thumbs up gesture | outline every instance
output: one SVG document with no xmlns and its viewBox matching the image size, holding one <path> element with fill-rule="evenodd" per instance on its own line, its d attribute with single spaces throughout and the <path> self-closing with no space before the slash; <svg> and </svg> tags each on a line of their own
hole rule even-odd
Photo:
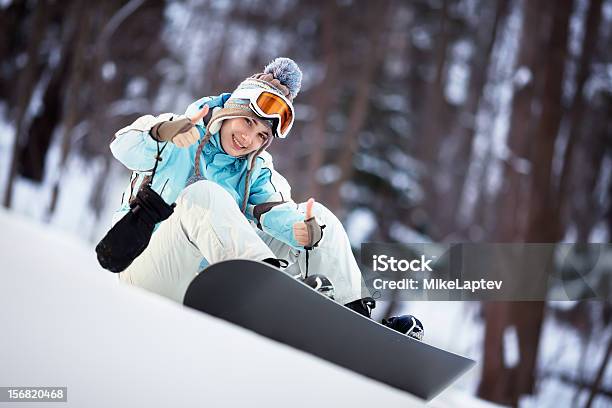
<svg viewBox="0 0 612 408">
<path fill-rule="evenodd" d="M 307 201 L 306 208 L 305 221 L 296 223 L 293 226 L 293 231 L 296 241 L 307 249 L 310 249 L 318 244 L 322 237 L 322 231 L 324 227 L 320 226 L 319 225 L 313 215 L 313 208 L 315 201 L 312 197 Z"/>
<path fill-rule="evenodd" d="M 163 141 L 170 141 L 179 147 L 187 147 L 197 142 L 200 135 L 198 131 L 195 127 L 195 124 L 208 114 L 209 108 L 206 104 L 200 111 L 190 118 L 184 117 L 180 119 L 172 121 L 166 121 L 154 126 L 151 131 L 153 136 L 158 140 Z"/>
<path fill-rule="evenodd" d="M 208 114 L 210 108 L 205 103 L 201 110 L 194 115 L 190 118 L 191 123 L 194 125 L 201 120 Z"/>
</svg>

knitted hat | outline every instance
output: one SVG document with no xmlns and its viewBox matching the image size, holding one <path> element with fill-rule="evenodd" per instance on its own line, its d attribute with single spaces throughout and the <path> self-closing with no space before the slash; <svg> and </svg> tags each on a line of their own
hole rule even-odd
<svg viewBox="0 0 612 408">
<path fill-rule="evenodd" d="M 296 97 L 299 92 L 301 85 L 302 74 L 297 64 L 290 58 L 277 58 L 265 67 L 263 72 L 254 75 L 246 79 L 234 90 L 233 95 L 237 90 L 260 88 L 266 90 L 270 90 L 281 94 L 291 101 Z M 208 128 L 213 135 L 220 130 L 223 120 L 238 117 L 248 117 L 254 119 L 262 119 L 254 112 L 249 108 L 249 101 L 242 99 L 234 98 L 230 96 L 223 108 L 215 108 L 208 124 Z M 263 121 L 270 126 L 273 124 L 268 120 Z"/>
</svg>

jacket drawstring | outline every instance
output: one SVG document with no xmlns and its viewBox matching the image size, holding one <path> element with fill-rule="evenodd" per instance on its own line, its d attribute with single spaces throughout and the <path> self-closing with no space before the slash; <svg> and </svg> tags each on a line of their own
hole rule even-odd
<svg viewBox="0 0 612 408">
<path fill-rule="evenodd" d="M 250 180 L 252 171 L 256 158 L 270 145 L 272 141 L 272 137 L 268 137 L 259 149 L 253 154 L 247 158 L 248 162 L 247 163 L 247 170 L 245 184 L 244 200 L 241 209 L 242 213 L 246 214 L 246 208 L 248 203 L 248 199 L 250 192 Z"/>
<path fill-rule="evenodd" d="M 258 156 L 272 143 L 272 137 L 268 137 L 266 140 L 258 150 L 247 158 L 247 170 L 245 184 L 244 200 L 242 205 L 241 212 L 245 214 L 248 202 L 248 198 L 250 191 L 250 180 L 255 161 Z M 212 135 L 207 127 L 205 134 L 197 148 L 194 160 L 194 168 L 195 180 L 201 179 L 200 163 L 202 152 L 204 147 L 211 139 Z"/>
</svg>

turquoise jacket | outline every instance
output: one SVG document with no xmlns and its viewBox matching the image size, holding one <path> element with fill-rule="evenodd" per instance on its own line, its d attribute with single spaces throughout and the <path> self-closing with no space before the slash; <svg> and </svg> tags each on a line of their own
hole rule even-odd
<svg viewBox="0 0 612 408">
<path fill-rule="evenodd" d="M 219 133 L 215 133 L 204 147 L 200 161 L 200 173 L 205 178 L 218 184 L 231 194 L 240 209 L 244 200 L 248 200 L 246 217 L 265 232 L 277 239 L 297 249 L 302 249 L 293 236 L 293 224 L 304 220 L 304 215 L 290 197 L 290 187 L 284 178 L 273 169 L 271 156 L 266 152 L 256 159 L 251 176 L 249 197 L 244 197 L 247 166 L 247 158 L 231 156 L 224 151 L 220 144 Z M 194 144 L 188 148 L 180 148 L 171 143 L 158 142 L 150 136 L 149 131 L 154 124 L 178 115 L 166 114 L 156 118 L 150 115 L 139 118 L 131 125 L 118 131 L 110 147 L 113 155 L 129 169 L 133 171 L 129 185 L 123 195 L 121 206 L 112 218 L 116 223 L 129 209 L 129 200 L 136 195 L 138 189 L 148 175 L 150 177 L 159 148 L 161 156 L 151 187 L 168 203 L 173 203 L 185 187 L 188 180 L 194 173 L 194 159 L 198 144 Z M 184 115 L 192 116 L 206 104 L 211 108 L 223 106 L 231 94 L 224 94 L 214 97 L 204 97 L 191 104 Z M 254 207 L 260 204 L 285 200 L 285 203 L 274 206 L 256 220 L 253 214 Z M 201 120 L 197 125 L 201 139 L 205 132 L 204 124 Z"/>
</svg>

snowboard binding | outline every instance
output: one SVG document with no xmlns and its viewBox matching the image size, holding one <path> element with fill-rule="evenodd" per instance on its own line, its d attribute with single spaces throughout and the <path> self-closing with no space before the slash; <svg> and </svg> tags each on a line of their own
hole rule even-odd
<svg viewBox="0 0 612 408">
<path fill-rule="evenodd" d="M 384 318 L 381 323 L 390 328 L 417 340 L 422 341 L 424 334 L 424 329 L 420 320 L 411 315 L 403 315 L 395 317 Z M 344 306 L 370 319 L 372 310 L 376 307 L 376 303 L 374 299 L 370 297 L 366 297 L 346 304 Z"/>
<path fill-rule="evenodd" d="M 370 297 L 359 299 L 344 305 L 346 307 L 368 318 L 371 318 L 371 314 L 372 310 L 376 307 L 376 303 L 374 299 Z"/>
<path fill-rule="evenodd" d="M 422 341 L 424 334 L 424 329 L 422 324 L 419 319 L 411 315 L 401 315 L 403 316 L 392 317 L 383 319 L 382 324 L 397 331 L 417 340 Z"/>
<path fill-rule="evenodd" d="M 320 274 L 314 274 L 306 277 L 303 282 L 312 288 L 316 291 L 329 298 L 333 300 L 335 295 L 335 290 L 333 285 L 329 279 L 325 276 Z"/>
<path fill-rule="evenodd" d="M 278 258 L 267 258 L 262 260 L 262 262 L 268 263 L 268 264 L 280 269 L 283 269 L 287 267 L 289 263 L 286 260 Z"/>
</svg>

